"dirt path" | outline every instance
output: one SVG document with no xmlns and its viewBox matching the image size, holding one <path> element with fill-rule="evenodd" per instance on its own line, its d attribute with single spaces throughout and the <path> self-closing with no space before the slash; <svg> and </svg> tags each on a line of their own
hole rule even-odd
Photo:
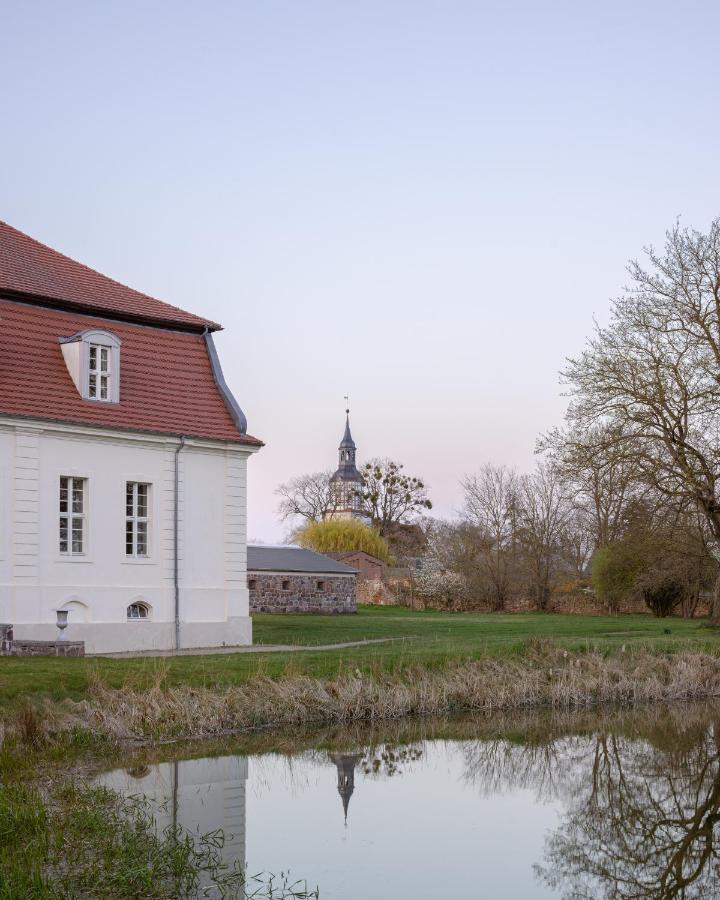
<svg viewBox="0 0 720 900">
<path fill-rule="evenodd" d="M 132 652 L 123 652 L 88 655 L 110 658 L 165 657 L 180 656 L 211 655 L 259 653 L 316 651 L 333 650 L 379 644 L 406 639 L 401 637 L 359 640 L 341 643 L 334 643 L 314 645 L 293 645 L 271 644 L 266 645 L 258 644 L 247 646 L 236 646 L 201 648 L 192 648 L 176 650 L 152 650 Z"/>
</svg>

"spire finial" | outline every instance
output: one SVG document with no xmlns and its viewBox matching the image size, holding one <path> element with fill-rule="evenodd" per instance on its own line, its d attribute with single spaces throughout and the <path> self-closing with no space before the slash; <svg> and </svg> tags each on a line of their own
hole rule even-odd
<svg viewBox="0 0 720 900">
<path fill-rule="evenodd" d="M 349 394 L 345 394 L 344 397 L 346 408 L 346 415 L 349 415 Z"/>
</svg>

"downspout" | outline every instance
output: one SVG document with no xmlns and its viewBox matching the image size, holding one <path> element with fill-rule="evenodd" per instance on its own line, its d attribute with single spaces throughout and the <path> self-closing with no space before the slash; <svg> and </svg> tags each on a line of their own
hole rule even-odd
<svg viewBox="0 0 720 900">
<path fill-rule="evenodd" d="M 174 618 L 175 640 L 175 650 L 180 649 L 180 596 L 179 573 L 179 455 L 185 444 L 185 435 L 180 435 L 179 443 L 175 451 L 174 470 L 174 591 Z"/>
</svg>

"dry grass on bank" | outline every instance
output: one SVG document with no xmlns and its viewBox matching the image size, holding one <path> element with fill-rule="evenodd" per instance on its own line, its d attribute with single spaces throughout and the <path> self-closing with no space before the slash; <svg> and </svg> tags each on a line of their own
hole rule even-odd
<svg viewBox="0 0 720 900">
<path fill-rule="evenodd" d="M 452 713 L 536 708 L 579 709 L 600 704 L 690 700 L 720 696 L 720 659 L 707 653 L 683 652 L 666 655 L 641 650 L 605 655 L 596 652 L 574 653 L 540 642 L 530 643 L 523 657 L 471 661 L 438 669 L 418 668 L 391 675 L 381 670 L 369 675 L 359 671 L 332 679 L 321 679 L 299 674 L 277 680 L 260 676 L 240 685 L 219 689 L 167 685 L 161 671 L 149 690 L 111 689 L 98 679 L 90 688 L 88 699 L 72 705 L 75 721 L 109 738 L 156 740 L 214 735 L 256 728 L 310 725 L 314 726 L 395 720 L 407 717 L 443 716 Z"/>
</svg>

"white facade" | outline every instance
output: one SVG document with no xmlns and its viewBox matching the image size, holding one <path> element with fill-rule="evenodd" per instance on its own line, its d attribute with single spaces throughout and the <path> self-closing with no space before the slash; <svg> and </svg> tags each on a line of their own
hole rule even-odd
<svg viewBox="0 0 720 900">
<path fill-rule="evenodd" d="M 251 625 L 246 577 L 246 465 L 253 446 L 203 439 L 176 437 L 0 417 L 0 622 L 14 625 L 16 638 L 50 640 L 58 638 L 57 610 L 69 610 L 67 640 L 84 640 L 89 653 L 251 644 Z M 63 477 L 83 480 L 83 537 L 81 553 L 62 552 L 60 529 L 60 482 Z M 126 549 L 126 491 L 128 482 L 148 485 L 147 555 L 129 556 Z M 148 612 L 147 618 L 127 618 L 130 605 L 139 604 Z M 176 452 L 178 467 L 177 494 L 177 581 L 175 572 Z M 179 623 L 176 629 L 176 581 Z"/>
</svg>

